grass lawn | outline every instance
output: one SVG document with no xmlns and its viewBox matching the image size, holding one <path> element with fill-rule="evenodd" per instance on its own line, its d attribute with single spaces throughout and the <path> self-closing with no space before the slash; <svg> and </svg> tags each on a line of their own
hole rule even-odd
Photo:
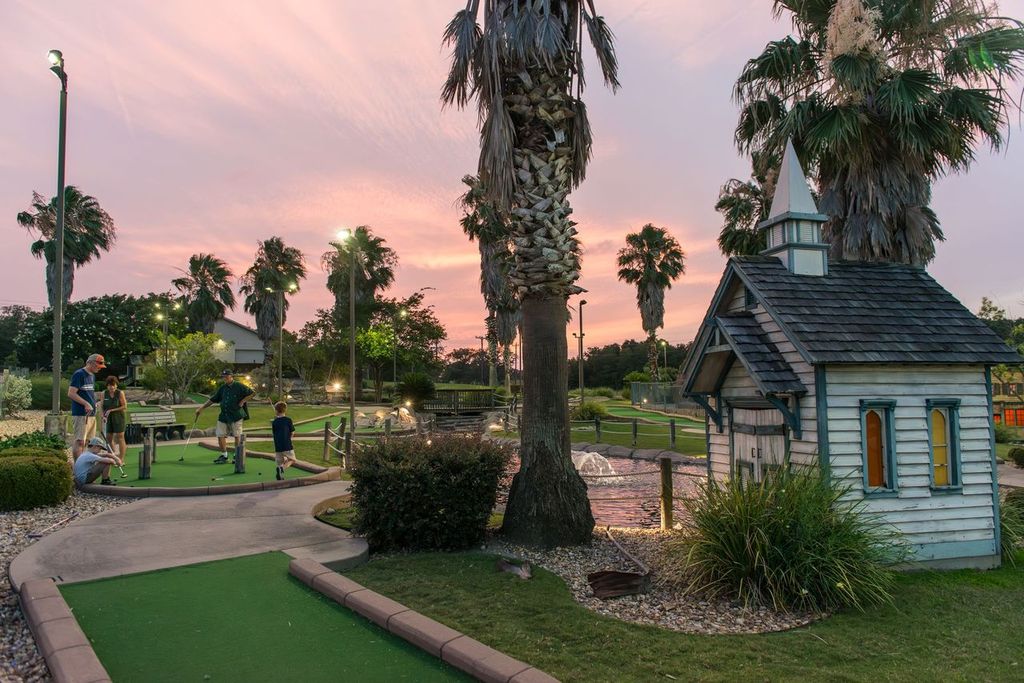
<svg viewBox="0 0 1024 683">
<path fill-rule="evenodd" d="M 636 448 L 670 450 L 686 455 L 701 457 L 706 455 L 706 437 L 688 434 L 677 431 L 676 447 L 671 450 L 668 433 L 668 428 L 652 425 L 640 425 Z M 603 422 L 600 443 L 632 447 L 631 426 L 627 423 L 617 423 Z M 584 425 L 572 425 L 571 439 L 572 443 L 596 443 L 596 435 L 593 427 Z M 519 432 L 496 432 L 495 435 L 519 439 Z"/>
<path fill-rule="evenodd" d="M 246 474 L 235 474 L 232 463 L 216 465 L 211 462 L 217 457 L 217 453 L 193 443 L 187 449 L 182 445 L 166 445 L 157 441 L 157 462 L 151 466 L 151 479 L 138 481 L 138 460 L 141 447 L 129 447 L 124 468 L 128 478 L 121 480 L 118 468 L 112 468 L 111 477 L 119 486 L 142 487 L 175 487 L 188 488 L 247 483 L 274 480 L 275 466 L 273 461 L 254 458 L 246 459 Z M 311 474 L 295 468 L 288 468 L 284 475 L 290 479 Z M 186 459 L 182 462 L 177 461 L 183 453 Z"/>
<path fill-rule="evenodd" d="M 250 419 L 245 424 L 246 431 L 253 431 L 265 428 L 269 430 L 269 426 L 275 415 L 273 406 L 265 404 L 249 404 Z M 318 417 L 339 411 L 336 406 L 310 405 L 290 404 L 288 408 L 288 415 L 295 421 Z M 198 420 L 195 427 L 202 429 L 213 427 L 216 423 L 220 408 L 216 404 L 210 406 L 203 411 Z M 195 412 L 193 408 L 175 409 L 176 421 L 190 427 L 195 419 Z"/>
<path fill-rule="evenodd" d="M 704 421 L 695 419 L 689 416 L 679 415 L 672 416 L 635 408 L 627 402 L 606 402 L 605 406 L 614 417 L 637 418 L 648 421 L 662 423 L 667 425 L 671 419 L 675 419 L 677 426 L 682 427 L 698 428 L 703 431 L 704 427 Z M 656 410 L 658 406 L 653 406 L 651 410 Z"/>
<path fill-rule="evenodd" d="M 282 553 L 270 553 L 59 587 L 113 681 L 465 681 L 470 679 L 429 654 L 388 633 L 358 615 L 315 592 L 286 573 L 290 558 Z"/>
<path fill-rule="evenodd" d="M 596 614 L 575 603 L 563 582 L 552 574 L 535 568 L 534 578 L 526 582 L 494 569 L 494 556 L 476 553 L 406 555 L 376 559 L 346 575 L 489 645 L 540 668 L 563 681 L 881 681 L 987 681 L 1020 680 L 1024 666 L 1024 648 L 1013 634 L 1024 630 L 1024 569 L 1005 568 L 989 572 L 918 573 L 899 576 L 894 607 L 839 614 L 815 625 L 783 633 L 740 636 L 700 636 L 628 624 Z"/>
</svg>

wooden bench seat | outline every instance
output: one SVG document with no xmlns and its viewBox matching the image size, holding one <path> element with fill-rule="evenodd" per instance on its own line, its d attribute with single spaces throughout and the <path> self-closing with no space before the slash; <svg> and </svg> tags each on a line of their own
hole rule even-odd
<svg viewBox="0 0 1024 683">
<path fill-rule="evenodd" d="M 159 411 L 130 412 L 130 420 L 126 430 L 126 441 L 130 443 L 140 443 L 147 428 L 153 428 L 157 438 L 168 440 L 173 439 L 176 435 L 182 439 L 187 425 L 180 423 L 176 423 L 176 417 L 173 410 L 159 410 Z"/>
</svg>

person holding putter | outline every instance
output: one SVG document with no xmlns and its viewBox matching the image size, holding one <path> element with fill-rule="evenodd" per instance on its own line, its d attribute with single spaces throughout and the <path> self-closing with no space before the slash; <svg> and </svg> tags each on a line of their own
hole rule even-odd
<svg viewBox="0 0 1024 683">
<path fill-rule="evenodd" d="M 223 464 L 229 462 L 226 443 L 228 434 L 233 436 L 236 450 L 239 444 L 243 429 L 244 407 L 246 403 L 254 393 L 252 389 L 240 382 L 235 382 L 231 369 L 226 369 L 221 373 L 223 382 L 216 391 L 203 405 L 196 409 L 196 415 L 197 419 L 204 409 L 215 403 L 219 403 L 220 411 L 216 427 L 216 434 L 221 452 L 220 456 L 214 460 L 214 464 Z"/>
<path fill-rule="evenodd" d="M 79 456 L 86 448 L 86 443 L 96 434 L 96 416 L 95 373 L 106 367 L 105 360 L 102 355 L 93 353 L 88 357 L 84 366 L 73 373 L 70 382 L 68 394 L 71 404 L 71 412 L 73 424 L 72 451 L 73 459 L 77 460 Z"/>
<path fill-rule="evenodd" d="M 117 485 L 110 478 L 110 469 L 112 465 L 123 466 L 123 460 L 109 451 L 106 443 L 101 437 L 91 437 L 86 448 L 75 461 L 73 467 L 73 476 L 76 487 L 80 488 L 85 485 L 91 483 L 101 476 L 102 485 Z"/>
<path fill-rule="evenodd" d="M 296 460 L 292 442 L 292 435 L 295 430 L 293 422 L 286 414 L 287 406 L 286 402 L 281 401 L 275 404 L 276 418 L 271 422 L 275 448 L 276 472 L 276 480 L 284 480 L 284 470 L 294 464 Z"/>
</svg>

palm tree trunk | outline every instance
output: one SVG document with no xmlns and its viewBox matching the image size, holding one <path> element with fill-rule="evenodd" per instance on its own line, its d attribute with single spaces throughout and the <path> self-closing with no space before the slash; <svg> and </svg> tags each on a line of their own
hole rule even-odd
<svg viewBox="0 0 1024 683">
<path fill-rule="evenodd" d="M 512 482 L 501 533 L 514 542 L 549 547 L 582 543 L 589 540 L 594 524 L 587 494 L 587 487 L 571 462 L 567 388 L 568 368 L 565 323 L 566 298 L 561 297 L 531 298 L 522 301 L 524 372 L 520 455 L 521 465 Z"/>
<path fill-rule="evenodd" d="M 648 335 L 648 366 L 652 381 L 658 381 L 658 354 L 657 337 L 656 333 L 653 332 Z"/>
<path fill-rule="evenodd" d="M 47 260 L 45 274 L 48 302 L 52 309 L 55 305 L 57 296 L 56 289 L 56 269 L 53 261 Z M 69 259 L 65 257 L 63 271 L 64 287 L 63 296 L 66 304 L 70 299 L 74 283 L 74 263 Z"/>
<path fill-rule="evenodd" d="M 510 345 L 506 344 L 503 349 L 504 386 L 506 394 L 511 395 L 511 352 Z"/>
</svg>

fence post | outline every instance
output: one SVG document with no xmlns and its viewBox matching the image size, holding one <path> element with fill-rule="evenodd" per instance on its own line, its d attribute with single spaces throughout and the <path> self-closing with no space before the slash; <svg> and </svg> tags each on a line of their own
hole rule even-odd
<svg viewBox="0 0 1024 683">
<path fill-rule="evenodd" d="M 156 432 L 155 427 L 149 427 L 147 437 L 151 445 L 151 464 L 155 464 L 157 461 L 157 455 Z"/>
<path fill-rule="evenodd" d="M 637 446 L 638 432 L 638 418 L 632 418 L 632 445 L 634 448 Z"/>
<path fill-rule="evenodd" d="M 347 418 L 343 416 L 339 417 L 338 435 L 346 433 L 347 423 Z"/>
<path fill-rule="evenodd" d="M 244 433 L 238 437 L 238 441 L 235 449 L 234 468 L 234 472 L 237 474 L 245 474 L 246 437 Z"/>
<path fill-rule="evenodd" d="M 672 460 L 667 457 L 659 458 L 660 468 L 660 505 L 661 527 L 663 531 L 672 529 L 673 525 L 673 492 L 672 469 Z"/>
<path fill-rule="evenodd" d="M 139 457 L 139 467 L 138 480 L 147 480 L 150 478 L 151 456 L 150 444 L 149 444 L 148 440 L 144 440 L 142 450 Z"/>
<path fill-rule="evenodd" d="M 676 444 L 676 423 L 675 419 L 669 419 L 669 426 L 670 448 L 675 450 Z"/>
<path fill-rule="evenodd" d="M 325 422 L 324 430 L 323 445 L 323 450 L 322 461 L 326 462 L 329 458 L 330 434 L 330 422 L 329 420 Z"/>
<path fill-rule="evenodd" d="M 391 434 L 392 424 L 390 417 L 385 419 L 384 426 L 384 434 L 385 438 L 389 438 Z"/>
<path fill-rule="evenodd" d="M 342 460 L 342 469 L 348 469 L 348 465 L 351 459 L 353 444 L 352 434 L 349 432 L 345 434 L 344 443 L 344 454 Z"/>
<path fill-rule="evenodd" d="M 594 420 L 595 432 L 595 442 L 600 444 L 601 438 L 601 426 L 600 417 L 595 416 Z"/>
</svg>

